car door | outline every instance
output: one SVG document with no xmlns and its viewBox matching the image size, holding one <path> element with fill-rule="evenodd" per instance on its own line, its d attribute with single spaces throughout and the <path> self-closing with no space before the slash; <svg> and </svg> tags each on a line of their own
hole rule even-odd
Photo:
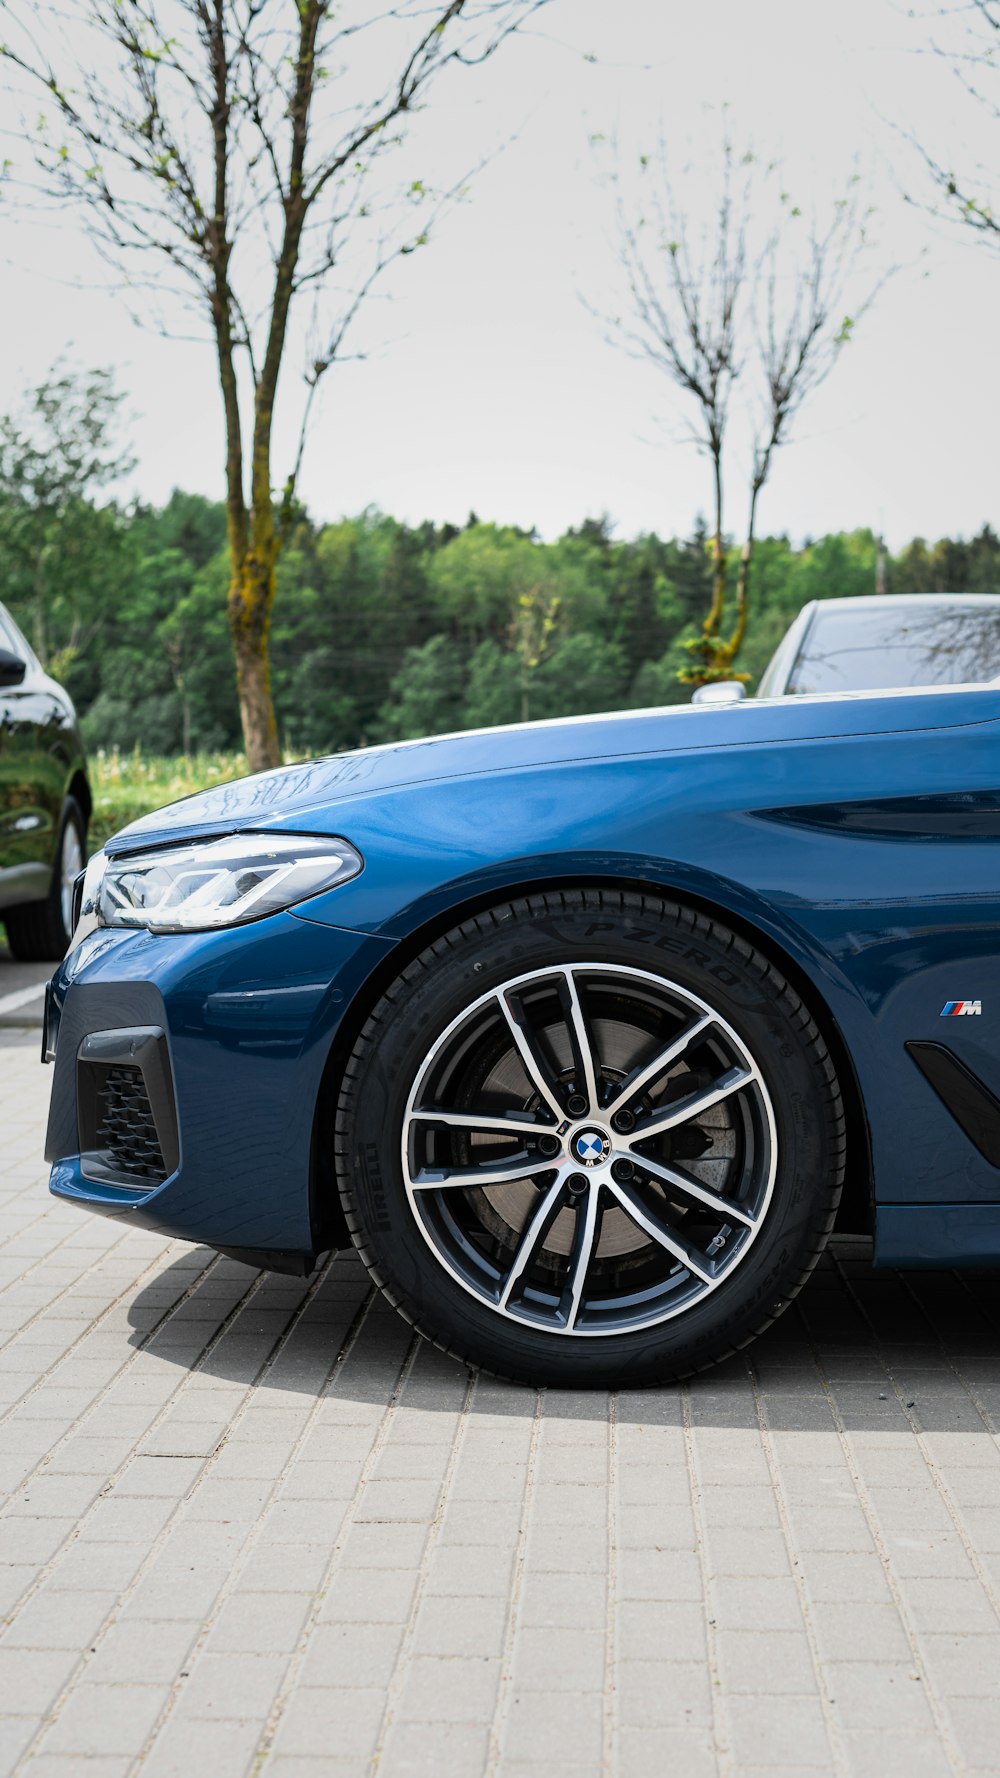
<svg viewBox="0 0 1000 1778">
<path fill-rule="evenodd" d="M 0 908 L 43 898 L 48 892 L 51 867 L 62 804 L 65 764 L 58 699 L 29 646 L 4 609 L 0 605 L 0 649 L 21 661 L 25 672 L 18 683 L 0 684 Z"/>
</svg>

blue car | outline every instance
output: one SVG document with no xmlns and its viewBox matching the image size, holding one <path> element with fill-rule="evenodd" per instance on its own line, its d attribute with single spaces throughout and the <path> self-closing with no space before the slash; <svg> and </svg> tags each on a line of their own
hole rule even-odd
<svg viewBox="0 0 1000 1778">
<path fill-rule="evenodd" d="M 256 1264 L 307 1275 L 324 1252 L 354 1244 L 381 1290 L 420 1331 L 460 1358 L 524 1382 L 576 1386 L 649 1383 L 694 1372 L 744 1345 L 781 1313 L 808 1278 L 834 1225 L 873 1232 L 877 1265 L 996 1266 L 1000 1237 L 1000 688 L 965 686 L 586 717 L 379 747 L 258 775 L 153 813 L 119 833 L 86 870 L 72 945 L 49 990 L 44 1047 L 55 1068 L 47 1146 L 53 1193 L 129 1225 L 208 1244 Z"/>
</svg>

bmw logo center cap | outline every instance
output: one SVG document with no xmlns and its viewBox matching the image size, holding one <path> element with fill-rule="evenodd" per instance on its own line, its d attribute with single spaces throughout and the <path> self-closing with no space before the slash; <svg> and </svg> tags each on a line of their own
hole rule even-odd
<svg viewBox="0 0 1000 1778">
<path fill-rule="evenodd" d="M 572 1146 L 575 1158 L 585 1166 L 592 1167 L 601 1163 L 610 1152 L 611 1145 L 609 1139 L 598 1130 L 584 1129 L 574 1138 Z"/>
</svg>

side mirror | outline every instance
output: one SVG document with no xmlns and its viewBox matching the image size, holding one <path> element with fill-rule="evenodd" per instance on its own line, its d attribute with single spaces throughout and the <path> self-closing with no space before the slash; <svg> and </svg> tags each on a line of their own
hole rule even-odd
<svg viewBox="0 0 1000 1778">
<path fill-rule="evenodd" d="M 691 702 L 698 705 L 735 703 L 747 697 L 746 685 L 743 681 L 733 680 L 712 682 L 697 687 L 692 696 Z"/>
<path fill-rule="evenodd" d="M 21 658 L 10 651 L 0 647 L 0 686 L 16 686 L 23 682 L 26 672 L 26 664 Z"/>
</svg>

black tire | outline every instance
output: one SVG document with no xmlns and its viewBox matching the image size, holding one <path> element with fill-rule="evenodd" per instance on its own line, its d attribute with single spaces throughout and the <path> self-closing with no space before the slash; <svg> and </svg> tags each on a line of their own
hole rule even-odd
<svg viewBox="0 0 1000 1778">
<path fill-rule="evenodd" d="M 601 1388 L 661 1382 L 703 1369 L 748 1343 L 782 1312 L 817 1262 L 833 1225 L 842 1186 L 845 1151 L 843 1107 L 832 1063 L 818 1028 L 793 988 L 761 953 L 720 923 L 675 903 L 640 893 L 582 890 L 540 894 L 489 909 L 436 940 L 404 969 L 369 1016 L 345 1069 L 336 1121 L 336 1166 L 343 1209 L 356 1249 L 382 1292 L 422 1334 L 465 1362 L 529 1384 Z M 663 980 L 664 992 L 686 993 L 718 1014 L 718 1025 L 745 1046 L 769 1112 L 772 1147 L 768 1191 L 740 1258 L 700 1297 L 656 1323 L 588 1338 L 518 1321 L 471 1289 L 440 1257 L 413 1207 L 428 1200 L 407 1188 L 401 1139 L 410 1095 L 438 1041 L 465 1043 L 465 1009 L 489 1004 L 496 985 L 559 969 L 573 982 L 570 966 L 593 979 Z M 606 1295 L 613 1287 L 600 1281 L 624 1261 L 601 1258 L 605 1212 L 594 1211 L 598 1232 L 582 1267 L 581 1291 L 593 1276 Z M 641 1117 L 653 1122 L 700 1078 L 691 1073 L 674 1092 L 668 1079 L 655 1089 L 662 1099 Z M 595 1088 L 604 1098 L 627 1089 L 608 1077 L 594 1037 L 593 1048 L 603 1076 Z M 436 1200 L 449 1206 L 490 1195 L 452 1188 Z M 666 1291 L 687 1275 L 667 1254 Z M 540 1263 L 571 1267 L 540 1248 Z M 591 1016 L 584 1033 L 612 1028 Z M 530 1134 L 520 1142 L 533 1155 L 536 1141 Z M 533 1176 L 529 1185 L 541 1199 L 544 1187 Z M 643 1188 L 665 1193 L 651 1177 Z M 585 1141 L 580 1130 L 562 1141 Z"/>
<path fill-rule="evenodd" d="M 86 821 L 78 802 L 67 797 L 61 817 L 49 894 L 45 900 L 5 910 L 2 917 L 6 928 L 9 947 L 14 958 L 23 962 L 46 961 L 59 962 L 65 954 L 71 937 L 63 911 L 63 864 L 68 835 L 75 834 L 82 858 L 86 862 Z"/>
</svg>

